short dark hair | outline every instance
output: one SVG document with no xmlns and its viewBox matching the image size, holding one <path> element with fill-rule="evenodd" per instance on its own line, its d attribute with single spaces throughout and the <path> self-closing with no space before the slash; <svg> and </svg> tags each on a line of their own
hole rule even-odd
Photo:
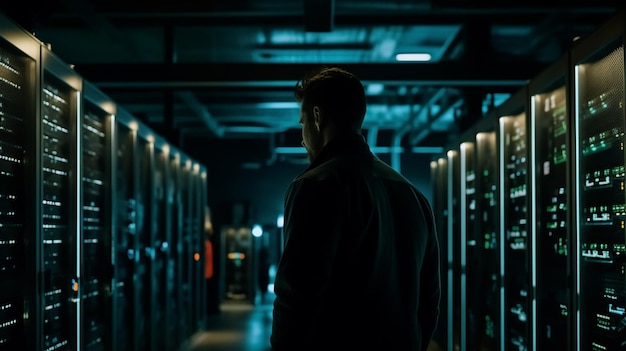
<svg viewBox="0 0 626 351">
<path fill-rule="evenodd" d="M 353 74 L 345 70 L 338 67 L 328 67 L 324 66 L 312 72 L 296 84 L 295 91 L 295 97 L 297 101 L 303 104 L 302 106 L 306 111 L 315 106 L 319 106 L 321 110 L 329 116 L 335 126 L 339 129 L 343 130 L 347 129 L 356 130 L 360 130 L 365 116 L 366 108 L 365 92 L 361 81 Z"/>
</svg>

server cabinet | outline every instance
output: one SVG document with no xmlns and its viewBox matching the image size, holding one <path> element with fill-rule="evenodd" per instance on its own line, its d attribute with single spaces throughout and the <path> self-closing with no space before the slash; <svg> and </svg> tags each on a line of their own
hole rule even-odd
<svg viewBox="0 0 626 351">
<path fill-rule="evenodd" d="M 48 47 L 4 17 L 0 15 L 0 287 L 0 349 L 53 350 L 173 350 L 198 326 L 200 317 L 193 304 L 205 296 L 198 290 L 202 285 L 200 258 L 202 238 L 201 220 L 207 199 L 197 192 L 207 190 L 197 179 L 203 168 L 186 158 L 186 170 L 181 171 L 180 154 L 171 155 L 163 143 L 155 156 L 154 138 L 146 127 L 138 137 L 138 123 L 132 116 L 117 108 L 113 102 L 52 53 Z M 186 293 L 184 330 L 178 321 L 181 296 L 178 289 L 184 285 Z"/>
<path fill-rule="evenodd" d="M 624 32 L 626 17 L 622 13 L 575 47 L 571 53 L 574 72 L 574 97 L 576 161 L 575 165 L 576 201 L 576 244 L 577 256 L 576 267 L 578 274 L 576 284 L 578 313 L 576 341 L 579 350 L 621 350 L 626 340 L 626 280 L 625 276 L 626 266 L 626 199 L 624 185 L 624 125 L 626 118 L 624 111 Z"/>
<path fill-rule="evenodd" d="M 191 179 L 191 161 L 182 159 L 180 163 L 179 176 L 180 216 L 180 230 L 177 240 L 179 247 L 179 263 L 180 269 L 177 271 L 180 276 L 180 284 L 178 289 L 179 303 L 179 326 L 181 335 L 187 335 L 191 334 L 192 314 L 191 298 L 192 294 L 191 287 L 193 276 L 193 265 L 192 242 L 193 228 L 191 216 L 193 211 Z"/>
<path fill-rule="evenodd" d="M 461 209 L 460 168 L 460 158 L 458 150 L 451 149 L 447 151 L 447 184 L 449 189 L 448 196 L 448 214 L 447 237 L 448 263 L 451 268 L 451 273 L 448 280 L 448 295 L 449 331 L 448 345 L 450 350 L 460 350 L 463 341 L 462 320 L 462 316 L 460 307 L 464 296 L 464 292 L 461 285 L 461 269 L 462 271 L 460 256 L 461 248 L 460 233 L 462 224 L 460 216 Z"/>
<path fill-rule="evenodd" d="M 181 156 L 179 152 L 171 150 L 168 162 L 168 203 L 170 240 L 169 243 L 171 250 L 168 257 L 167 268 L 167 287 L 166 298 L 169 300 L 167 305 L 166 320 L 171 322 L 167 323 L 168 344 L 168 349 L 176 348 L 182 340 L 181 331 L 181 298 L 182 272 L 181 261 L 182 263 L 182 232 L 183 216 L 181 188 Z"/>
<path fill-rule="evenodd" d="M 190 206 L 191 210 L 188 219 L 190 227 L 191 246 L 188 259 L 191 263 L 190 294 L 190 334 L 202 328 L 202 323 L 206 310 L 203 300 L 204 292 L 204 259 L 205 253 L 203 225 L 204 214 L 203 189 L 202 184 L 201 169 L 199 163 L 194 163 L 190 169 L 189 182 Z"/>
<path fill-rule="evenodd" d="M 81 267 L 81 286 L 80 293 L 83 306 L 80 317 L 80 325 L 81 343 L 79 349 L 98 351 L 113 350 L 112 337 L 112 291 L 113 267 L 112 263 L 111 183 L 111 141 L 112 123 L 115 112 L 115 104 L 106 96 L 91 84 L 83 82 L 84 98 L 80 139 L 81 143 L 81 203 L 82 213 L 80 235 L 82 244 Z"/>
<path fill-rule="evenodd" d="M 135 350 L 136 331 L 135 326 L 135 285 L 134 279 L 136 264 L 140 258 L 137 249 L 137 227 L 136 223 L 137 215 L 135 151 L 137 126 L 128 115 L 117 112 L 114 127 L 114 145 L 115 155 L 113 159 L 114 178 L 113 187 L 113 209 L 112 218 L 115 222 L 113 228 L 113 252 L 114 266 L 113 283 L 114 287 L 113 294 L 113 343 L 115 351 Z"/>
<path fill-rule="evenodd" d="M 435 214 L 435 219 L 437 227 L 439 245 L 440 249 L 440 271 L 441 287 L 440 310 L 439 321 L 433 339 L 442 349 L 447 350 L 449 333 L 451 320 L 448 309 L 449 291 L 449 278 L 451 281 L 452 270 L 452 266 L 448 264 L 449 260 L 448 244 L 447 242 L 448 232 L 447 228 L 448 218 L 447 204 L 448 196 L 447 165 L 447 157 L 439 157 L 435 160 L 431 161 L 431 178 L 433 182 L 433 210 Z"/>
<path fill-rule="evenodd" d="M 529 225 L 528 220 L 529 216 L 527 191 L 528 185 L 528 115 L 527 90 L 525 86 L 498 108 L 496 113 L 499 119 L 500 175 L 500 202 L 501 218 L 500 239 L 501 245 L 500 256 L 503 260 L 501 275 L 504 293 L 501 325 L 503 338 L 502 350 L 528 350 L 531 342 L 531 305 L 532 301 L 530 281 L 531 267 Z"/>
<path fill-rule="evenodd" d="M 569 211 L 570 164 L 569 152 L 570 120 L 568 110 L 569 82 L 568 75 L 569 69 L 568 56 L 565 56 L 532 80 L 529 85 L 531 134 L 531 204 L 531 252 L 535 263 L 532 272 L 532 284 L 535 288 L 535 307 L 533 311 L 535 324 L 533 328 L 533 350 L 553 350 L 565 347 L 571 350 L 569 323 L 572 309 L 570 243 L 570 229 L 573 225 L 570 220 Z"/>
<path fill-rule="evenodd" d="M 24 32 L 17 30 L 13 23 L 0 18 L 0 287 L 0 349 L 5 350 L 25 349 L 29 350 L 42 349 L 36 336 L 40 334 L 43 326 L 39 323 L 41 295 L 35 293 L 40 284 L 37 280 L 40 262 L 38 258 L 41 248 L 39 244 L 40 208 L 32 205 L 38 202 L 38 184 L 41 180 L 35 160 L 39 153 L 37 147 L 40 143 L 36 136 L 41 127 L 37 120 L 39 91 L 38 81 L 40 46 L 31 36 Z"/>
<path fill-rule="evenodd" d="M 460 215 L 460 229 L 458 241 L 460 254 L 459 258 L 460 262 L 460 278 L 459 285 L 461 293 L 460 302 L 460 340 L 461 350 L 467 350 L 472 343 L 468 343 L 468 337 L 474 337 L 467 334 L 469 331 L 474 332 L 473 327 L 476 325 L 474 320 L 476 311 L 473 307 L 477 305 L 478 291 L 472 290 L 477 282 L 473 270 L 468 269 L 468 266 L 473 265 L 473 261 L 476 257 L 476 181 L 475 143 L 472 141 L 463 141 L 459 146 L 459 162 L 460 170 L 459 174 L 460 180 L 459 203 Z"/>
<path fill-rule="evenodd" d="M 199 271 L 201 285 L 198 290 L 199 296 L 195 305 L 198 316 L 198 323 L 197 330 L 205 329 L 206 323 L 206 317 L 208 309 L 208 294 L 209 288 L 207 285 L 207 279 L 205 279 L 205 262 L 213 257 L 207 257 L 206 242 L 209 238 L 209 233 L 212 229 L 212 225 L 208 205 L 208 195 L 207 172 L 205 166 L 199 166 L 197 181 L 198 200 L 198 210 L 200 221 L 201 240 L 199 245 L 201 246 L 200 253 Z"/>
<path fill-rule="evenodd" d="M 495 129 L 497 124 L 493 118 L 484 118 L 473 128 L 464 133 L 461 139 L 460 149 L 461 165 L 461 218 L 462 222 L 460 235 L 461 285 L 465 292 L 461 300 L 461 310 L 465 340 L 462 344 L 462 350 L 499 350 L 498 326 L 500 309 L 499 246 L 498 242 L 497 179 L 498 167 Z"/>
<path fill-rule="evenodd" d="M 78 230 L 78 180 L 81 174 L 77 164 L 77 131 L 80 125 L 79 108 L 79 94 L 82 88 L 82 79 L 64 63 L 47 50 L 42 49 L 41 132 L 42 210 L 41 214 L 42 246 L 42 281 L 39 293 L 43 303 L 42 310 L 43 334 L 43 350 L 77 350 L 79 342 L 77 324 L 81 302 L 79 298 L 80 241 L 77 234 Z"/>
<path fill-rule="evenodd" d="M 170 215 L 168 203 L 169 153 L 169 146 L 161 140 L 157 139 L 155 142 L 154 158 L 155 162 L 154 175 L 154 192 L 153 203 L 154 215 L 151 220 L 156 229 L 153 243 L 155 259 L 154 260 L 154 279 L 152 285 L 152 294 L 156 301 L 153 313 L 151 330 L 153 330 L 154 350 L 164 351 L 169 350 L 168 345 L 169 334 L 167 333 L 169 321 L 166 317 L 171 301 L 168 297 L 168 262 L 170 262 L 170 238 L 171 234 L 170 225 Z"/>
<path fill-rule="evenodd" d="M 473 284 L 472 288 L 481 293 L 476 297 L 475 318 L 476 328 L 471 332 L 475 332 L 474 346 L 467 349 L 484 350 L 498 350 L 502 336 L 497 328 L 502 324 L 501 313 L 501 280 L 499 275 L 501 263 L 500 251 L 499 224 L 500 220 L 499 211 L 498 193 L 500 189 L 498 183 L 498 153 L 495 122 L 490 119 L 485 119 L 486 125 L 479 128 L 476 137 L 476 160 L 477 218 L 476 254 L 474 266 L 468 268 L 476 272 L 474 278 L 478 282 Z"/>
<path fill-rule="evenodd" d="M 137 129 L 136 148 L 135 153 L 137 157 L 135 164 L 136 184 L 136 234 L 137 232 L 134 287 L 135 339 L 135 350 L 151 350 L 152 332 L 150 322 L 153 316 L 154 306 L 154 297 L 150 289 L 154 275 L 153 234 L 152 222 L 154 185 L 153 178 L 153 146 L 154 137 L 147 128 L 139 125 Z"/>
</svg>

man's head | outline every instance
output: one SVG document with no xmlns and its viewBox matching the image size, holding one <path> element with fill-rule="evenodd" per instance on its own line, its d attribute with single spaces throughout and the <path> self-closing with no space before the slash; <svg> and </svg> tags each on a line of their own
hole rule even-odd
<svg viewBox="0 0 626 351">
<path fill-rule="evenodd" d="M 300 122 L 302 126 L 303 143 L 311 160 L 315 158 L 321 149 L 334 135 L 346 133 L 360 133 L 366 110 L 365 92 L 362 84 L 356 76 L 342 69 L 334 67 L 324 67 L 300 81 L 296 84 L 295 93 L 296 100 L 301 103 L 301 111 Z"/>
</svg>

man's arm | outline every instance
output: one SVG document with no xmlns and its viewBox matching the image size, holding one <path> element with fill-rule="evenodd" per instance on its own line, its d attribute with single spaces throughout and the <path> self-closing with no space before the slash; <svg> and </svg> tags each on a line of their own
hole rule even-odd
<svg viewBox="0 0 626 351">
<path fill-rule="evenodd" d="M 420 284 L 421 288 L 419 306 L 419 322 L 422 328 L 422 350 L 426 350 L 433 335 L 438 322 L 440 310 L 439 310 L 441 294 L 440 269 L 440 254 L 437 233 L 434 216 L 430 206 L 425 198 L 421 196 L 421 205 L 424 212 L 425 219 L 429 222 L 426 228 L 429 228 L 428 233 L 425 233 L 428 237 L 420 279 Z"/>
<path fill-rule="evenodd" d="M 312 318 L 329 273 L 332 247 L 331 227 L 336 215 L 332 201 L 330 188 L 322 182 L 307 180 L 293 182 L 287 190 L 285 205 L 285 224 L 284 228 L 285 246 L 278 268 L 274 287 L 276 295 L 271 341 L 274 350 L 298 349 L 298 344 L 306 343 L 310 335 Z"/>
</svg>

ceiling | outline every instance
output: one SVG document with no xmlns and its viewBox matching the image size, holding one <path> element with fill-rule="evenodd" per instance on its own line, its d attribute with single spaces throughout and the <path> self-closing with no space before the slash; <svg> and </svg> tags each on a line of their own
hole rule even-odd
<svg viewBox="0 0 626 351">
<path fill-rule="evenodd" d="M 570 1 L 567 6 L 549 6 L 543 1 L 383 0 L 178 0 L 161 4 L 150 1 L 40 0 L 41 4 L 20 2 L 4 12 L 50 47 L 54 53 L 129 112 L 183 149 L 191 139 L 200 139 L 214 145 L 226 140 L 271 140 L 271 146 L 283 153 L 300 154 L 299 107 L 293 96 L 293 86 L 308 70 L 318 65 L 339 65 L 355 73 L 366 85 L 368 105 L 364 128 L 369 143 L 381 153 L 396 146 L 416 152 L 436 153 L 455 136 L 482 117 L 487 110 L 500 103 L 568 50 L 576 37 L 584 37 L 619 10 L 616 1 Z M 396 53 L 430 53 L 432 61 L 424 63 L 396 61 Z"/>
</svg>

